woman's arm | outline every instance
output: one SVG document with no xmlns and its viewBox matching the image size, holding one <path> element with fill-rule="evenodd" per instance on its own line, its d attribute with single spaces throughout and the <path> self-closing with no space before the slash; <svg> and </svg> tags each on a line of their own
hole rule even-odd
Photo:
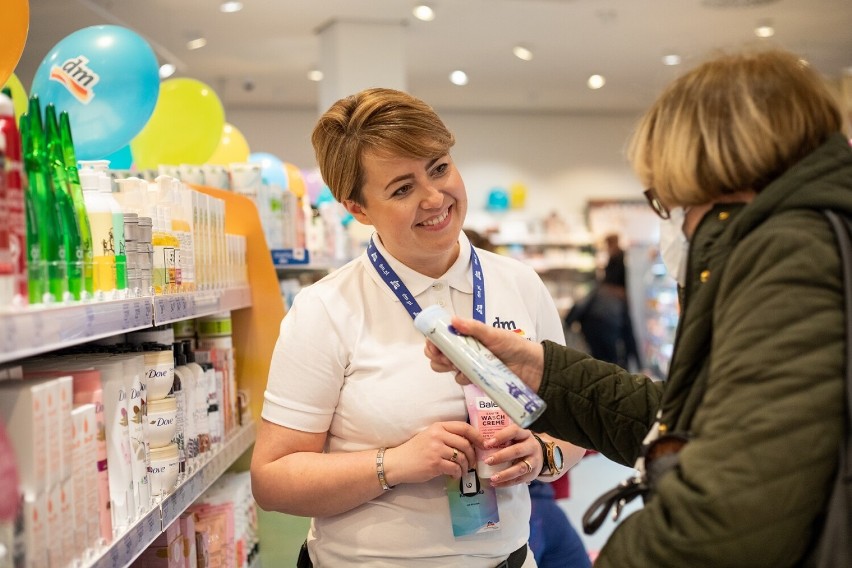
<svg viewBox="0 0 852 568">
<path fill-rule="evenodd" d="M 384 491 L 378 479 L 376 459 L 379 448 L 356 452 L 323 453 L 327 433 L 307 433 L 277 425 L 263 419 L 255 445 L 251 465 L 252 487 L 255 499 L 261 508 L 301 516 L 322 517 L 346 512 L 381 495 Z M 442 475 L 449 475 L 459 479 L 469 464 L 475 464 L 473 445 L 479 441 L 478 434 L 472 426 L 463 422 L 450 421 L 434 423 L 403 444 L 386 450 L 384 456 L 384 473 L 387 484 L 392 486 L 404 483 L 421 483 Z"/>
</svg>

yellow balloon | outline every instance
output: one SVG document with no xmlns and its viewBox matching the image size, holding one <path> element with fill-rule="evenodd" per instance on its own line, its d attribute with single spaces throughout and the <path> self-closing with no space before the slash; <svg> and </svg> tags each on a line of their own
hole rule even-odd
<svg viewBox="0 0 852 568">
<path fill-rule="evenodd" d="M 11 91 L 11 94 L 13 101 L 16 121 L 19 122 L 20 116 L 27 111 L 28 97 L 27 93 L 19 79 L 14 72 L 12 73 L 2 88 L 8 87 Z"/>
<path fill-rule="evenodd" d="M 285 162 L 284 165 L 288 180 L 288 187 L 289 191 L 298 197 L 303 197 L 306 192 L 306 186 L 300 170 L 298 167 L 290 163 Z"/>
<path fill-rule="evenodd" d="M 0 46 L 0 82 L 4 82 L 9 78 L 16 67 L 25 46 L 29 24 L 29 5 L 27 0 L 5 0 L 0 19 L 0 38 L 2 38 L 2 46 Z"/>
<path fill-rule="evenodd" d="M 225 122 L 222 104 L 213 89 L 201 82 L 190 78 L 168 79 L 161 83 L 157 102 L 150 119 L 142 130 L 131 142 L 131 148 L 135 163 L 139 169 L 155 169 L 162 164 L 203 164 L 210 158 L 220 141 Z"/>
<path fill-rule="evenodd" d="M 219 143 L 212 155 L 207 161 L 208 164 L 225 165 L 232 163 L 243 163 L 248 162 L 250 151 L 247 141 L 241 132 L 227 121 L 224 125 Z"/>
<path fill-rule="evenodd" d="M 510 205 L 512 209 L 522 209 L 525 205 L 527 194 L 527 189 L 524 184 L 517 182 L 512 184 L 509 189 Z"/>
</svg>

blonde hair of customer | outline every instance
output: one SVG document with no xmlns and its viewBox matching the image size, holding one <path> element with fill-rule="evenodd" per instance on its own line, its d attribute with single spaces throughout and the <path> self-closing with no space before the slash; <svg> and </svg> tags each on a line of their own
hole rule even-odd
<svg viewBox="0 0 852 568">
<path fill-rule="evenodd" d="M 362 158 L 368 151 L 379 155 L 422 159 L 432 159 L 446 155 L 455 142 L 454 137 L 431 107 L 419 99 L 401 91 L 374 87 L 335 102 L 319 119 L 312 134 L 312 142 L 323 179 L 339 203 L 349 199 L 363 206 L 361 191 L 364 181 Z"/>
<path fill-rule="evenodd" d="M 729 193 L 750 189 L 758 192 L 802 158 L 824 143 L 831 135 L 842 130 L 843 119 L 838 103 L 816 72 L 794 54 L 776 49 L 724 55 L 704 63 L 677 79 L 667 87 L 640 121 L 628 147 L 628 156 L 639 179 L 647 187 L 653 187 L 663 202 L 671 206 L 700 204 Z"/>
</svg>

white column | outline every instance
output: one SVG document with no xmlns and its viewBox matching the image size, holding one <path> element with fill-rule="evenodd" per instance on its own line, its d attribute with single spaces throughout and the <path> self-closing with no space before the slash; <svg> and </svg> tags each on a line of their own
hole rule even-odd
<svg viewBox="0 0 852 568">
<path fill-rule="evenodd" d="M 320 69 L 324 74 L 319 86 L 319 113 L 325 112 L 336 100 L 370 87 L 382 87 L 406 90 L 404 33 L 405 23 L 400 21 L 387 22 L 379 21 L 331 20 L 317 31 L 320 41 Z"/>
</svg>

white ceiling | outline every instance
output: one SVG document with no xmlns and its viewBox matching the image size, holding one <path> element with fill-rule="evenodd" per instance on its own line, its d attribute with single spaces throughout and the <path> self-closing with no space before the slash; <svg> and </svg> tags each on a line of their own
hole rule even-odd
<svg viewBox="0 0 852 568">
<path fill-rule="evenodd" d="M 317 108 L 318 86 L 307 79 L 307 72 L 319 63 L 319 41 L 315 30 L 334 19 L 404 22 L 407 88 L 440 110 L 489 110 L 531 112 L 634 112 L 647 106 L 663 84 L 712 50 L 765 41 L 796 51 L 826 76 L 835 79 L 852 67 L 852 0 L 430 0 L 438 15 L 434 22 L 419 22 L 410 15 L 415 0 L 244 0 L 245 9 L 235 14 L 219 13 L 219 0 L 30 0 L 30 26 L 27 44 L 15 72 L 28 89 L 42 59 L 65 35 L 94 24 L 115 24 L 129 27 L 150 41 L 162 63 L 170 59 L 178 65 L 178 76 L 192 77 L 210 85 L 228 108 Z M 773 39 L 758 41 L 752 30 L 765 21 L 777 28 Z M 447 76 L 454 69 L 464 69 L 471 79 L 463 88 L 450 84 Z M 529 45 L 536 57 L 526 63 L 511 55 L 513 45 Z M 584 86 L 591 73 L 604 74 L 608 83 L 596 92 Z M 185 42 L 200 32 L 209 40 L 205 48 L 188 52 Z M 680 53 L 685 62 L 676 68 L 662 65 L 661 56 L 669 52 Z"/>
</svg>

